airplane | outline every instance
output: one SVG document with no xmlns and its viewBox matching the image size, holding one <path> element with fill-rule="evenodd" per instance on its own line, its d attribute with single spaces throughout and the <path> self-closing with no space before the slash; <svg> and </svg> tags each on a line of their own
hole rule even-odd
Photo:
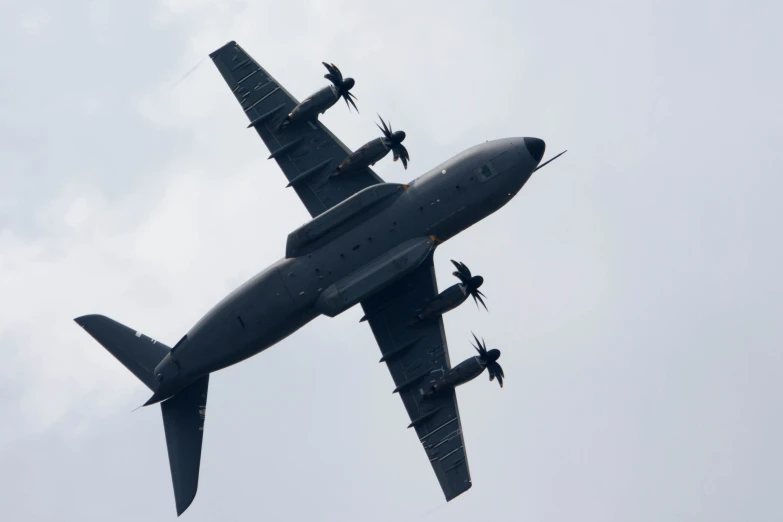
<svg viewBox="0 0 783 522">
<path fill-rule="evenodd" d="M 274 345 L 319 316 L 334 317 L 360 303 L 387 367 L 403 404 L 448 502 L 472 486 L 454 387 L 478 376 L 485 369 L 502 384 L 503 373 L 497 362 L 499 350 L 488 350 L 476 337 L 478 355 L 452 368 L 441 315 L 472 296 L 480 298 L 478 287 L 483 280 L 455 261 L 461 289 L 438 293 L 433 261 L 436 247 L 501 208 L 512 199 L 541 164 L 546 145 L 540 138 L 516 137 L 487 141 L 461 152 L 407 184 L 385 182 L 367 165 L 333 176 L 333 169 L 352 154 L 317 118 L 343 96 L 348 104 L 347 88 L 354 86 L 331 64 L 327 78 L 334 83 L 301 104 L 233 40 L 209 55 L 274 159 L 312 218 L 288 235 L 284 257 L 250 279 L 219 302 L 172 347 L 101 315 L 84 315 L 74 320 L 153 392 L 145 407 L 160 402 L 178 516 L 191 505 L 197 490 L 209 378 L 210 374 L 249 358 Z"/>
</svg>

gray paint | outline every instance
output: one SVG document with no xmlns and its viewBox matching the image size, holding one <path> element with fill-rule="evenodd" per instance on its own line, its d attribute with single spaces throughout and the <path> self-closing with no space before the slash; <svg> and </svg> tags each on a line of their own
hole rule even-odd
<svg viewBox="0 0 783 522">
<path fill-rule="evenodd" d="M 368 301 L 410 273 L 431 257 L 432 249 L 504 206 L 516 195 L 540 163 L 546 146 L 539 138 L 505 138 L 476 145 L 451 158 L 406 185 L 385 184 L 359 190 L 323 212 L 288 237 L 287 253 L 300 255 L 282 259 L 242 285 L 211 309 L 154 368 L 153 375 L 158 384 L 145 406 L 163 402 L 164 419 L 187 415 L 188 408 L 195 410 L 200 394 L 191 390 L 210 374 L 251 357 L 275 344 L 323 313 L 333 318 L 361 301 Z M 284 90 L 233 41 L 211 55 L 230 87 L 238 75 L 239 85 L 233 90 L 242 105 L 268 114 L 268 106 L 279 102 L 269 97 Z M 166 430 L 178 515 L 189 506 L 195 495 L 199 465 L 182 461 L 200 457 L 202 431 L 192 432 L 197 441 L 188 440 L 188 431 Z M 310 121 L 292 121 L 284 127 L 273 121 L 254 126 L 265 139 L 262 128 L 275 129 L 276 138 L 285 142 L 273 155 L 277 161 L 308 158 L 325 147 L 305 147 Z M 443 471 L 435 467 L 448 501 L 471 486 L 469 472 L 459 472 L 464 456 Z M 424 420 L 434 422 L 434 414 L 444 409 L 440 404 L 424 412 L 418 409 L 411 422 L 425 437 L 457 418 L 450 416 L 437 426 L 427 430 Z M 75 320 L 110 350 L 115 339 L 93 333 L 95 322 L 102 331 L 111 320 L 100 316 L 86 316 Z M 405 376 L 395 391 L 406 392 L 432 373 L 429 367 Z M 267 89 L 255 102 L 241 83 L 249 77 L 259 78 L 260 90 Z M 325 178 L 324 183 L 344 187 L 354 174 Z M 431 463 L 464 450 L 462 445 L 441 456 L 430 455 Z M 403 318 L 413 317 L 418 309 L 402 311 Z M 441 354 L 447 353 L 441 325 Z M 438 371 L 448 371 L 448 357 Z M 227 53 L 237 53 L 229 60 L 220 58 Z M 229 72 L 225 63 L 238 62 Z M 177 397 L 193 395 L 191 401 Z M 202 395 L 206 402 L 206 380 Z M 303 244 L 311 248 L 301 253 Z M 248 115 L 252 123 L 259 118 Z M 437 445 L 425 443 L 425 449 Z M 192 449 L 177 454 L 184 447 Z M 242 70 L 251 65 L 252 72 Z"/>
<path fill-rule="evenodd" d="M 459 154 L 416 179 L 400 197 L 381 213 L 361 222 L 306 256 L 282 259 L 241 286 L 217 305 L 188 332 L 186 342 L 178 349 L 177 358 L 180 368 L 177 374 L 182 383 L 188 383 L 202 375 L 219 370 L 260 352 L 289 335 L 316 317 L 315 306 L 322 289 L 338 282 L 406 241 L 435 236 L 439 242 L 446 241 L 506 204 L 521 188 L 541 159 L 531 157 L 522 138 L 510 138 L 480 144 Z M 480 170 L 489 164 L 493 174 L 488 179 Z M 173 394 L 177 385 L 168 385 Z M 349 199 L 340 205 L 350 205 Z M 332 210 L 339 212 L 340 204 Z"/>
</svg>

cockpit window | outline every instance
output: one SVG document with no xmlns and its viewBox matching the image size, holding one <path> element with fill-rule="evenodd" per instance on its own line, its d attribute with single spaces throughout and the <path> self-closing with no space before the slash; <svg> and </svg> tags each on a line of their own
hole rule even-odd
<svg viewBox="0 0 783 522">
<path fill-rule="evenodd" d="M 480 181 L 484 182 L 493 177 L 497 175 L 497 171 L 492 166 L 491 162 L 488 162 L 477 169 L 476 168 L 476 172 Z"/>
</svg>

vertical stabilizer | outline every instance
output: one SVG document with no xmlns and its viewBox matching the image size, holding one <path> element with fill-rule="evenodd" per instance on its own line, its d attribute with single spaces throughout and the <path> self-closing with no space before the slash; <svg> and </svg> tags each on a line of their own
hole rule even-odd
<svg viewBox="0 0 783 522">
<path fill-rule="evenodd" d="M 206 404 L 207 398 L 209 374 L 200 378 L 183 390 L 161 404 L 162 413 L 177 511 L 179 516 L 190 506 L 197 492 Z"/>
</svg>

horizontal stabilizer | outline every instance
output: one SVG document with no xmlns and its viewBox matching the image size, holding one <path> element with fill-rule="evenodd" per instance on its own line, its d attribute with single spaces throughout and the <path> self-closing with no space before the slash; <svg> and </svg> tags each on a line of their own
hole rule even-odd
<svg viewBox="0 0 783 522">
<path fill-rule="evenodd" d="M 154 391 L 158 384 L 154 377 L 153 372 L 156 366 L 170 351 L 170 347 L 102 315 L 85 315 L 74 320 L 83 328 L 149 388 Z"/>
<path fill-rule="evenodd" d="M 177 511 L 179 516 L 190 506 L 197 492 L 199 474 L 204 422 L 208 390 L 209 374 L 202 377 L 170 399 L 162 403 L 161 407 Z"/>
</svg>

